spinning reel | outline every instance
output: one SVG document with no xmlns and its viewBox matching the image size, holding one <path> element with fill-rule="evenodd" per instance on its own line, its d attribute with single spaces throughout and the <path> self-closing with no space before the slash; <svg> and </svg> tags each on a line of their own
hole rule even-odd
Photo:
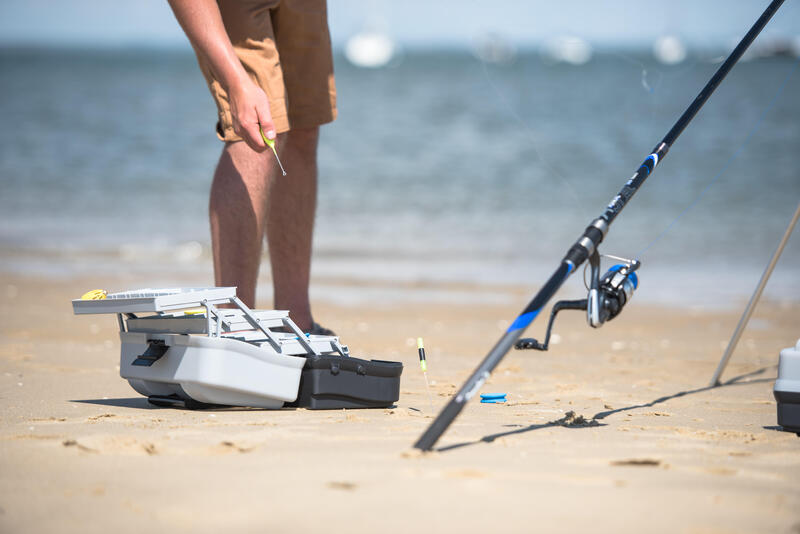
<svg viewBox="0 0 800 534">
<path fill-rule="evenodd" d="M 514 347 L 519 350 L 531 349 L 544 351 L 548 350 L 551 333 L 555 318 L 560 310 L 587 310 L 587 322 L 594 328 L 599 328 L 602 324 L 615 318 L 630 300 L 638 286 L 638 277 L 635 272 L 642 264 L 637 260 L 631 260 L 609 255 L 603 256 L 624 263 L 618 263 L 609 268 L 604 275 L 600 278 L 600 256 L 596 251 L 589 257 L 590 277 L 590 282 L 587 287 L 588 291 L 588 298 L 577 300 L 563 300 L 556 302 L 553 306 L 546 331 L 546 335 L 543 344 L 532 338 L 525 338 L 518 340 Z"/>
</svg>

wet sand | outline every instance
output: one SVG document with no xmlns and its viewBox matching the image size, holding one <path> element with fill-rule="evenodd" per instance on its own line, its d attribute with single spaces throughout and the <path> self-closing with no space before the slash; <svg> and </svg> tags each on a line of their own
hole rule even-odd
<svg viewBox="0 0 800 534">
<path fill-rule="evenodd" d="M 772 391 L 779 351 L 800 336 L 800 301 L 760 303 L 719 388 L 706 387 L 742 309 L 702 311 L 632 303 L 623 316 L 599 330 L 588 329 L 581 314 L 564 314 L 557 324 L 558 341 L 549 352 L 514 352 L 504 360 L 481 392 L 507 392 L 507 404 L 470 403 L 432 453 L 421 454 L 410 447 L 433 418 L 416 354 L 415 337 L 425 337 L 434 407 L 437 411 L 483 357 L 527 299 L 529 288 L 503 288 L 504 299 L 480 299 L 498 291 L 484 287 L 450 288 L 474 296 L 474 301 L 337 306 L 323 300 L 316 305 L 316 320 L 336 330 L 355 356 L 403 361 L 400 401 L 391 409 L 335 411 L 233 409 L 192 411 L 152 407 L 119 377 L 117 326 L 113 316 L 72 316 L 70 300 L 95 287 L 121 290 L 158 284 L 130 275 L 114 280 L 48 280 L 6 275 L 0 288 L 0 526 L 2 532 L 243 532 L 554 532 L 800 532 L 800 437 L 778 430 Z M 528 335 L 540 335 L 545 322 L 541 320 Z"/>
</svg>

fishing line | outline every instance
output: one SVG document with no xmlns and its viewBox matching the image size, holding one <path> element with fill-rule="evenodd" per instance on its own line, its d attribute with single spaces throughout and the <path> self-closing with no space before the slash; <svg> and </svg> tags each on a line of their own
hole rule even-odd
<svg viewBox="0 0 800 534">
<path fill-rule="evenodd" d="M 645 64 L 641 61 L 633 57 L 618 52 L 612 54 L 612 57 L 616 57 L 640 69 L 640 83 L 644 91 L 653 98 L 650 103 L 650 111 L 647 128 L 648 132 L 655 129 L 658 100 L 656 92 L 663 82 L 664 74 L 660 69 L 654 68 L 649 72 Z"/>
<path fill-rule="evenodd" d="M 522 126 L 528 137 L 535 154 L 548 172 L 560 180 L 569 192 L 575 202 L 576 205 L 580 206 L 580 197 L 576 188 L 569 180 L 552 165 L 547 161 L 542 153 L 539 149 L 539 145 L 536 139 L 534 131 L 516 111 L 510 102 L 500 90 L 491 78 L 487 68 L 486 61 L 480 59 L 480 63 L 487 82 L 498 98 L 506 108 L 508 113 Z"/>
<path fill-rule="evenodd" d="M 658 74 L 657 78 L 654 82 L 655 86 L 649 85 L 648 80 L 649 76 L 648 71 L 644 63 L 628 55 L 619 53 L 613 53 L 612 56 L 614 56 L 636 66 L 641 72 L 641 84 L 645 91 L 650 94 L 654 94 L 657 87 L 661 84 L 663 77 L 663 72 L 659 70 L 654 70 L 655 74 Z"/>
<path fill-rule="evenodd" d="M 526 134 L 537 157 L 547 171 L 561 182 L 569 192 L 576 205 L 580 206 L 580 197 L 576 188 L 570 180 L 546 159 L 539 147 L 535 132 L 514 108 L 510 101 L 493 80 L 488 71 L 487 62 L 479 58 L 483 73 L 487 82 L 507 111 L 522 127 Z M 634 65 L 641 70 L 641 84 L 644 90 L 655 98 L 656 89 L 660 86 L 663 80 L 663 73 L 659 70 L 653 71 L 657 75 L 654 80 L 649 77 L 647 68 L 641 61 L 620 53 L 611 54 Z M 650 118 L 650 123 L 654 122 L 656 110 L 655 102 L 653 102 Z"/>
<path fill-rule="evenodd" d="M 708 191 L 728 169 L 735 161 L 743 151 L 759 128 L 768 114 L 774 107 L 780 99 L 785 88 L 788 84 L 800 64 L 799 59 L 790 69 L 768 105 L 763 111 L 754 125 L 726 163 L 722 168 L 696 196 L 667 226 L 638 252 L 635 257 L 640 258 L 653 246 L 666 236 L 685 215 L 695 207 Z"/>
</svg>

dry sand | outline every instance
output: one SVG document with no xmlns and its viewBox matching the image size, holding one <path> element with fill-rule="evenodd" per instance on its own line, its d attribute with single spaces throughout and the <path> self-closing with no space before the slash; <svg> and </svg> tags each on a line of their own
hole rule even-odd
<svg viewBox="0 0 800 534">
<path fill-rule="evenodd" d="M 762 302 L 729 367 L 724 388 L 705 387 L 742 310 L 697 311 L 632 304 L 623 317 L 596 331 L 586 327 L 580 314 L 565 315 L 556 326 L 562 340 L 547 353 L 528 351 L 509 354 L 482 392 L 507 392 L 509 403 L 497 405 L 471 403 L 441 441 L 439 451 L 422 456 L 410 447 L 432 418 L 413 343 L 416 336 L 425 336 L 435 407 L 440 408 L 487 351 L 525 301 L 528 289 L 505 289 L 510 304 L 377 305 L 357 308 L 318 304 L 317 320 L 337 330 L 356 356 L 401 360 L 406 365 L 396 408 L 360 411 L 252 410 L 191 411 L 151 407 L 118 376 L 118 342 L 114 317 L 72 317 L 70 299 L 104 282 L 79 280 L 47 281 L 4 276 L 0 304 L 0 532 L 350 532 L 354 533 L 477 532 L 800 532 L 800 437 L 778 430 L 772 390 L 779 350 L 794 343 L 800 332 L 800 302 Z M 130 276 L 104 286 L 119 291 L 156 284 Z"/>
</svg>

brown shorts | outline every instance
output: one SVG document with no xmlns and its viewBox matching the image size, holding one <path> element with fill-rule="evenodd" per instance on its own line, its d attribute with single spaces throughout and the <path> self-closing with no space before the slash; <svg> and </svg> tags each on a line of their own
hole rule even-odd
<svg viewBox="0 0 800 534">
<path fill-rule="evenodd" d="M 247 72 L 265 92 L 269 100 L 270 108 L 277 134 L 294 128 L 309 128 L 333 121 L 336 117 L 336 95 L 330 39 L 327 21 L 326 0 L 217 0 L 225 27 L 238 57 Z M 238 141 L 242 139 L 234 132 L 227 94 L 203 58 L 199 57 L 198 61 L 217 105 L 219 114 L 217 133 L 223 141 Z"/>
</svg>

